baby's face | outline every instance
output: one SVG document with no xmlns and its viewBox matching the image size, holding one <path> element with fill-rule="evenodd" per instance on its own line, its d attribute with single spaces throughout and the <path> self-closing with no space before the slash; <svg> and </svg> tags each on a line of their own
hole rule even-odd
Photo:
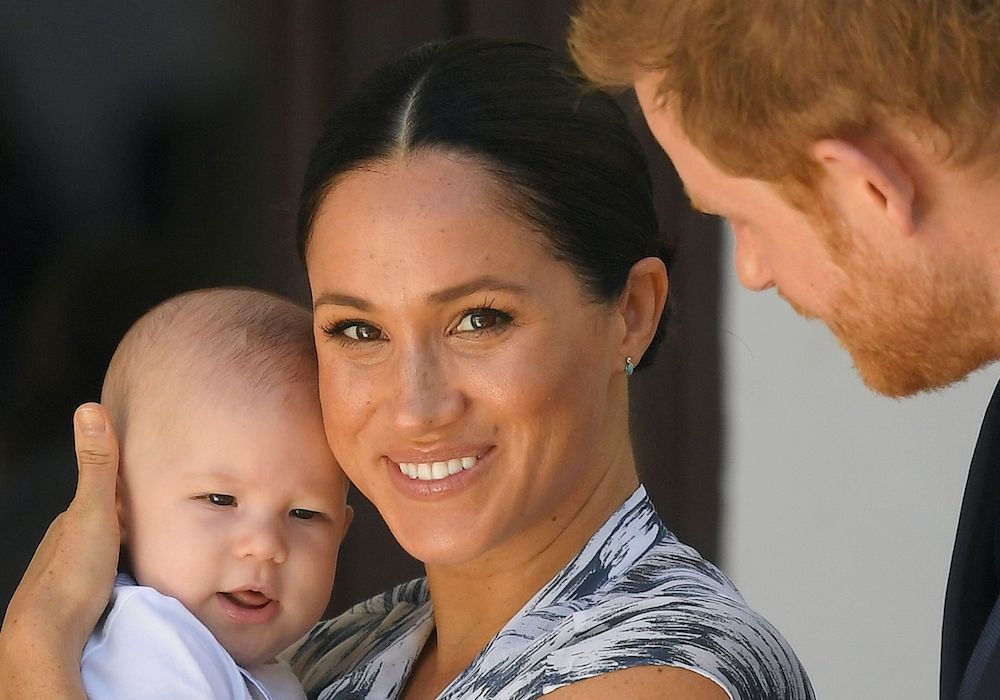
<svg viewBox="0 0 1000 700">
<path fill-rule="evenodd" d="M 330 597 L 339 547 L 350 518 L 345 505 L 346 480 L 327 446 L 318 401 L 300 387 L 243 400 L 207 397 L 196 391 L 170 412 L 143 408 L 133 411 L 123 445 L 122 478 L 119 495 L 125 542 L 137 581 L 179 599 L 216 637 L 239 664 L 246 666 L 267 661 L 303 635 L 321 616 Z"/>
</svg>

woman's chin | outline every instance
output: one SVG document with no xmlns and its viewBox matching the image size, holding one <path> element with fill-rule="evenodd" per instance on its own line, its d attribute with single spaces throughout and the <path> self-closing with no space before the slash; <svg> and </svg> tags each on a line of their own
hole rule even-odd
<svg viewBox="0 0 1000 700">
<path fill-rule="evenodd" d="M 472 526 L 437 518 L 429 518 L 417 523 L 410 520 L 389 523 L 390 530 L 401 547 L 411 556 L 430 568 L 460 566 L 471 563 L 482 557 L 489 548 L 480 538 L 480 534 Z"/>
</svg>

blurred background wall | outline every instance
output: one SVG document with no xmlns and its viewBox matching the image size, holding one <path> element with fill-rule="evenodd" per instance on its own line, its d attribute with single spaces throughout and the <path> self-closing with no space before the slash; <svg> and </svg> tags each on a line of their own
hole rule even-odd
<svg viewBox="0 0 1000 700">
<path fill-rule="evenodd" d="M 308 302 L 308 288 L 292 242 L 297 193 L 308 152 L 327 115 L 374 67 L 425 41 L 472 34 L 524 39 L 562 49 L 572 0 L 337 0 L 333 2 L 150 1 L 134 6 L 103 0 L 82 5 L 17 0 L 0 4 L 0 390 L 0 606 L 5 604 L 47 523 L 70 501 L 75 477 L 69 417 L 77 403 L 97 398 L 105 366 L 121 334 L 142 312 L 173 293 L 199 287 L 237 283 L 265 288 Z M 690 212 L 672 169 L 647 134 L 631 95 L 620 98 L 649 154 L 664 236 L 677 249 L 671 280 L 674 328 L 655 365 L 632 379 L 632 426 L 643 479 L 669 526 L 732 574 L 752 604 L 778 623 L 804 659 L 822 698 L 934 698 L 941 599 L 962 482 L 990 385 L 989 376 L 949 392 L 901 405 L 868 396 L 823 328 L 802 324 L 777 300 L 737 290 L 715 221 Z M 356 522 L 344 546 L 331 613 L 419 573 L 419 566 L 399 549 L 370 505 L 355 491 Z"/>
</svg>

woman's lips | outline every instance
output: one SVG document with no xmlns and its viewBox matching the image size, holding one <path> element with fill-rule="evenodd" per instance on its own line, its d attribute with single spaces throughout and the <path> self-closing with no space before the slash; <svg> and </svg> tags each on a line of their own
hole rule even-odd
<svg viewBox="0 0 1000 700">
<path fill-rule="evenodd" d="M 398 460 L 384 456 L 387 468 L 392 472 L 391 481 L 405 493 L 419 498 L 444 496 L 461 490 L 479 479 L 482 471 L 487 470 L 495 451 L 495 446 L 476 449 L 469 447 L 454 450 L 447 454 L 421 455 L 408 454 Z"/>
<path fill-rule="evenodd" d="M 234 622 L 241 624 L 262 624 L 272 621 L 278 612 L 279 602 L 256 590 L 240 590 L 229 592 L 221 592 L 217 594 L 217 598 L 224 613 Z"/>
<path fill-rule="evenodd" d="M 477 455 L 471 455 L 430 462 L 402 462 L 398 463 L 399 470 L 411 479 L 418 479 L 422 481 L 432 481 L 444 479 L 461 471 L 474 469 L 479 459 Z"/>
</svg>

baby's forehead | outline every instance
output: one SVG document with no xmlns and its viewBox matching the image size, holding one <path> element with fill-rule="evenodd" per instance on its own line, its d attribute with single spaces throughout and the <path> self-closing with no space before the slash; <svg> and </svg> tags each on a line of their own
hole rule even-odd
<svg viewBox="0 0 1000 700">
<path fill-rule="evenodd" d="M 136 448 L 130 455 L 161 470 L 177 471 L 191 478 L 210 476 L 228 483 L 237 483 L 263 475 L 272 479 L 279 472 L 283 481 L 306 474 L 307 481 L 327 483 L 331 472 L 339 479 L 346 479 L 338 468 L 327 443 L 316 384 L 311 382 L 293 381 L 257 386 L 242 382 L 238 373 L 186 376 L 180 381 L 169 372 L 163 372 L 163 381 L 150 383 L 153 390 L 140 392 L 132 401 L 125 449 Z"/>
<path fill-rule="evenodd" d="M 163 383 L 183 386 L 194 382 L 246 384 L 262 389 L 289 383 L 316 380 L 316 359 L 311 316 L 307 310 L 286 299 L 255 290 L 233 289 L 214 289 L 184 294 L 166 301 L 140 318 L 123 338 L 109 366 L 104 388 L 112 400 L 131 395 L 136 386 Z"/>
</svg>

